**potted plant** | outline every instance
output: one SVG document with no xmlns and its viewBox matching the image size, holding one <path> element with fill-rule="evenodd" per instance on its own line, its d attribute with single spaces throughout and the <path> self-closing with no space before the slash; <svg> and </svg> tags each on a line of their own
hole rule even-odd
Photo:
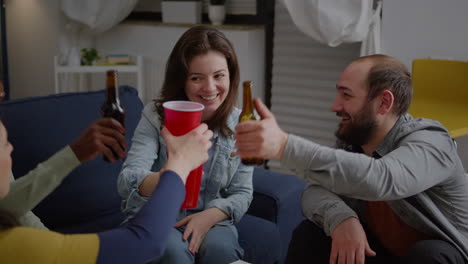
<svg viewBox="0 0 468 264">
<path fill-rule="evenodd" d="M 81 51 L 81 65 L 84 66 L 88 66 L 95 65 L 95 64 L 100 58 L 96 49 L 94 48 L 86 49 L 88 48 L 82 48 Z"/>
<path fill-rule="evenodd" d="M 201 17 L 202 9 L 201 0 L 162 0 L 162 21 L 165 23 L 182 23 L 197 24 L 201 23 Z"/>
<path fill-rule="evenodd" d="M 208 7 L 208 16 L 210 20 L 213 25 L 219 25 L 223 24 L 225 17 L 226 12 L 225 11 L 225 6 L 226 0 L 210 0 L 210 4 Z"/>
</svg>

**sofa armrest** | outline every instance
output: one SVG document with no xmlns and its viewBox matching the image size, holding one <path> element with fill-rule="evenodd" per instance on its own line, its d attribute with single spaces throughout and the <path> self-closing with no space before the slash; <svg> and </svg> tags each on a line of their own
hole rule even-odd
<svg viewBox="0 0 468 264">
<path fill-rule="evenodd" d="M 254 189 L 253 200 L 247 213 L 254 216 L 264 219 L 277 224 L 281 237 L 282 247 L 285 251 L 283 253 L 283 258 L 285 256 L 292 232 L 297 225 L 304 219 L 301 208 L 301 196 L 305 188 L 306 182 L 296 176 L 288 175 L 259 168 L 255 168 L 253 175 L 253 187 Z"/>
</svg>

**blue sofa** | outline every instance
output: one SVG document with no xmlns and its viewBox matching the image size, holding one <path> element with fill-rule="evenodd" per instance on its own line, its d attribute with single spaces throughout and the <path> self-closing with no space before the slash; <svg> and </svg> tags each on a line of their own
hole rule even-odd
<svg viewBox="0 0 468 264">
<path fill-rule="evenodd" d="M 20 177 L 72 141 L 94 120 L 99 118 L 100 106 L 104 100 L 104 91 L 97 92 L 71 93 L 14 100 L 0 104 L 0 116 L 9 133 L 9 139 L 14 146 L 13 159 L 13 172 L 16 177 Z M 34 211 L 50 229 L 66 233 L 74 233 L 97 232 L 119 226 L 124 217 L 120 210 L 120 199 L 116 187 L 116 181 L 122 162 L 110 164 L 97 158 L 80 166 L 71 173 L 56 190 L 36 207 Z M 305 184 L 303 181 L 291 176 L 256 168 L 253 175 L 254 199 L 247 213 L 237 225 L 240 243 L 245 251 L 244 260 L 251 263 L 283 263 L 293 228 L 303 219 L 300 208 L 300 196 Z M 143 106 L 134 87 L 121 86 L 120 91 L 120 100 L 126 111 L 126 137 L 130 143 Z"/>
</svg>

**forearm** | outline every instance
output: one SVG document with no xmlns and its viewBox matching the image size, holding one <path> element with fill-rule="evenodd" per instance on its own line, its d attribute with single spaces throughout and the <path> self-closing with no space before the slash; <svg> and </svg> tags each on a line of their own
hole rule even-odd
<svg viewBox="0 0 468 264">
<path fill-rule="evenodd" d="M 222 220 L 231 219 L 235 223 L 239 222 L 242 217 L 248 209 L 252 199 L 252 194 L 247 192 L 245 193 L 232 194 L 224 198 L 220 198 L 210 201 L 206 208 L 216 208 L 225 213 L 228 217 Z"/>
<path fill-rule="evenodd" d="M 331 235 L 331 233 L 339 223 L 350 217 L 358 217 L 355 211 L 348 206 L 340 197 L 318 185 L 309 184 L 302 195 L 302 208 L 304 216 L 311 221 L 322 228 L 327 235 Z"/>
<path fill-rule="evenodd" d="M 213 207 L 213 208 L 206 209 L 205 212 L 209 215 L 208 220 L 209 221 L 210 221 L 211 226 L 215 225 L 217 223 L 231 218 L 230 217 L 227 213 L 218 208 Z"/>
<path fill-rule="evenodd" d="M 118 191 L 123 199 L 135 199 L 130 195 L 140 195 L 140 187 L 143 187 L 143 192 L 145 197 L 149 197 L 157 184 L 158 178 L 160 177 L 155 177 L 150 187 L 146 191 L 146 182 L 143 186 L 139 186 L 153 173 L 162 170 L 162 165 L 166 163 L 165 153 L 162 153 L 160 147 L 160 138 L 159 129 L 153 126 L 146 112 L 151 111 L 145 107 L 140 121 L 134 132 L 131 148 L 128 150 L 127 156 L 117 180 Z"/>
<path fill-rule="evenodd" d="M 455 166 L 450 154 L 449 150 L 444 150 L 444 145 L 436 145 L 425 141 L 424 135 L 420 135 L 421 140 L 414 138 L 400 142 L 398 147 L 379 159 L 360 154 L 325 147 L 296 136 L 290 134 L 281 163 L 291 168 L 298 168 L 306 172 L 305 178 L 313 179 L 325 188 L 335 193 L 357 199 L 368 200 L 391 200 L 404 198 L 421 192 L 441 182 L 452 174 Z"/>
<path fill-rule="evenodd" d="M 188 173 L 189 175 L 190 169 L 186 165 L 183 159 L 181 160 L 176 157 L 172 157 L 172 159 L 169 159 L 164 167 L 160 171 L 149 174 L 145 178 L 141 183 L 138 188 L 139 194 L 142 196 L 149 197 L 153 192 L 159 183 L 161 174 L 166 170 L 170 170 L 176 173 L 181 176 L 182 181 L 185 183 Z"/>
<path fill-rule="evenodd" d="M 151 258 L 159 256 L 164 252 L 170 231 L 174 224 L 185 195 L 185 189 L 181 180 L 178 175 L 171 171 L 164 171 L 158 184 L 150 199 L 146 204 L 129 223 L 126 227 L 121 228 L 99 233 L 100 241 L 100 247 L 98 259 L 98 263 L 143 263 Z"/>
<path fill-rule="evenodd" d="M 383 187 L 377 185 L 373 186 L 374 182 L 372 178 L 376 175 L 383 176 L 382 168 L 378 165 L 376 166 L 371 166 L 376 160 L 363 154 L 353 153 L 322 146 L 306 139 L 293 135 L 289 135 L 287 144 L 285 148 L 281 162 L 288 168 L 294 168 L 296 172 L 300 172 L 305 174 L 299 175 L 315 182 L 331 192 L 355 198 L 356 195 L 363 199 L 368 199 L 375 194 L 374 190 Z"/>
<path fill-rule="evenodd" d="M 164 171 L 162 170 L 163 171 L 155 172 L 154 172 L 150 174 L 143 180 L 138 189 L 139 190 L 139 194 L 143 196 L 148 197 L 152 194 L 159 182 L 161 173 Z"/>
<path fill-rule="evenodd" d="M 57 187 L 68 174 L 80 164 L 69 145 L 55 154 L 46 161 L 41 163 L 27 174 L 10 184 L 10 189 L 9 193 L 4 199 L 0 200 L 0 207 L 12 213 L 18 217 L 23 215 L 27 212 L 31 210 Z"/>
<path fill-rule="evenodd" d="M 217 208 L 224 212 L 234 223 L 238 223 L 248 209 L 253 197 L 253 182 L 252 184 L 253 167 L 244 165 L 239 160 L 238 167 L 235 173 L 230 180 L 230 184 L 226 186 L 222 186 L 223 191 L 220 197 L 209 202 L 206 206 L 206 208 Z"/>
</svg>

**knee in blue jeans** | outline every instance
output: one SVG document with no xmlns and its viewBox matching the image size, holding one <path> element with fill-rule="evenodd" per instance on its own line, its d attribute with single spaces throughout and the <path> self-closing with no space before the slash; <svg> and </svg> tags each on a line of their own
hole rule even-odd
<svg viewBox="0 0 468 264">
<path fill-rule="evenodd" d="M 210 263 L 230 263 L 243 258 L 243 250 L 239 245 L 237 237 L 237 233 L 233 226 L 215 226 L 208 232 L 200 247 L 197 259 L 199 260 L 199 263 L 209 264 Z"/>
</svg>

